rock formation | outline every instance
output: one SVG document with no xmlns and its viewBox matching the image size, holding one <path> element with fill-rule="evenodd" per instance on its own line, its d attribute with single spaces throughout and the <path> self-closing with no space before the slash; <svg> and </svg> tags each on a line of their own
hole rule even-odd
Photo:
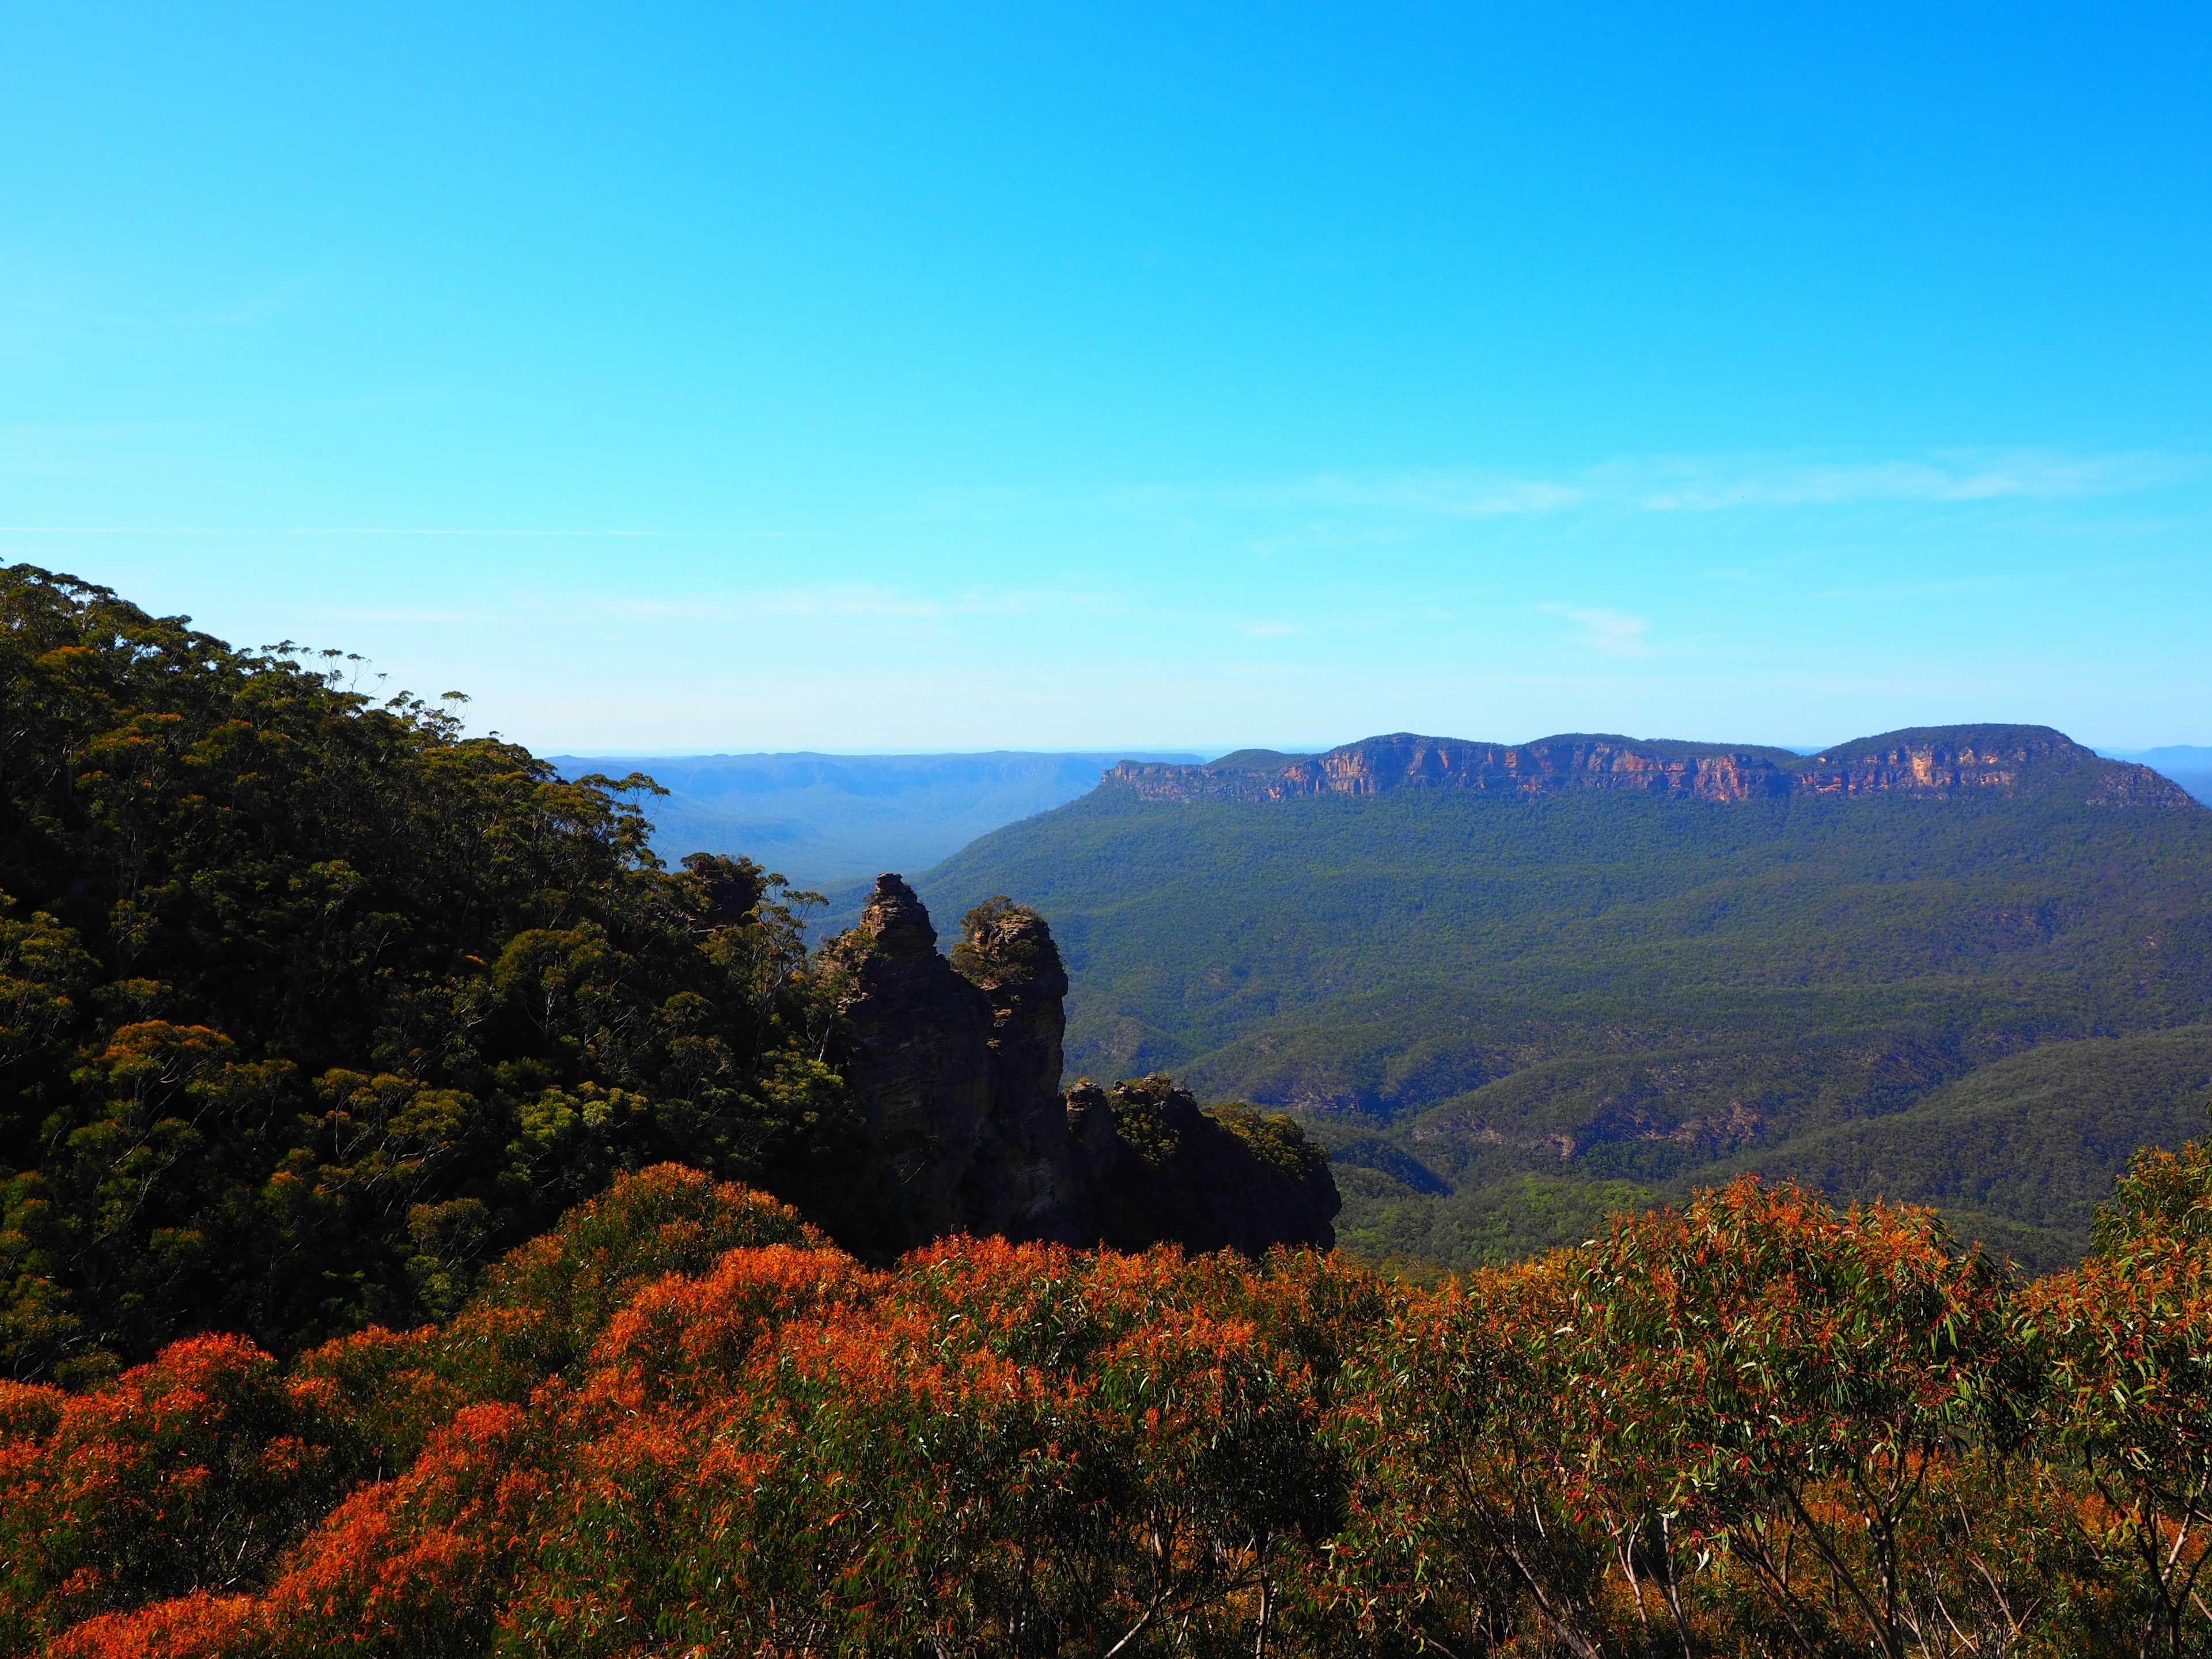
<svg viewBox="0 0 2212 1659">
<path fill-rule="evenodd" d="M 1340 1205 L 1325 1152 L 1310 1142 L 1288 1117 L 1264 1115 L 1248 1106 L 1207 1111 L 1166 1075 L 1117 1083 L 1109 1092 L 1085 1079 L 1066 1092 L 1067 1115 L 1085 1233 L 1112 1248 L 1132 1250 L 1172 1240 L 1198 1251 L 1234 1248 L 1253 1255 L 1278 1242 L 1334 1244 L 1333 1220 Z"/>
<path fill-rule="evenodd" d="M 1911 729 L 1857 740 L 1809 757 L 1781 749 L 1633 739 L 1613 735 L 1565 734 L 1518 745 L 1491 744 L 1401 733 L 1367 738 L 1320 755 L 1255 763 L 1252 750 L 1205 767 L 1123 762 L 1106 775 L 1145 799 L 1260 800 L 1334 794 L 1362 795 L 1407 787 L 1437 787 L 1532 795 L 1583 789 L 1626 791 L 1723 802 L 1804 795 L 1947 795 L 1984 790 L 2078 787 L 2094 804 L 2186 807 L 2195 804 L 2182 788 L 2145 766 L 2103 759 L 2048 726 L 1983 726 Z"/>
<path fill-rule="evenodd" d="M 789 1195 L 850 1249 L 884 1257 L 955 1232 L 1132 1249 L 1174 1241 L 1195 1249 L 1235 1248 L 1255 1254 L 1275 1243 L 1330 1244 L 1338 1199 L 1324 1157 L 1287 1118 L 1266 1118 L 1244 1108 L 1210 1114 L 1164 1077 L 1116 1085 L 1112 1096 L 1086 1083 L 1060 1093 L 1066 974 L 1044 920 L 1030 908 L 997 897 L 971 911 L 948 962 L 924 906 L 899 875 L 884 874 L 855 928 L 830 946 L 827 957 L 845 976 L 843 1078 L 860 1116 L 859 1155 L 833 1173 L 821 1171 Z"/>
</svg>

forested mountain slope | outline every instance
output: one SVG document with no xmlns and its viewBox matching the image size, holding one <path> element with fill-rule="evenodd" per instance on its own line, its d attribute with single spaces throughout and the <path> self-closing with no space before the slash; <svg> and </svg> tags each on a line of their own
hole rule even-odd
<svg viewBox="0 0 2212 1659">
<path fill-rule="evenodd" d="M 247 653 L 75 579 L 18 565 L 0 574 L 0 1377 L 94 1378 L 181 1336 L 231 1331 L 282 1353 L 376 1322 L 405 1327 L 458 1306 L 485 1260 L 531 1237 L 620 1172 L 666 1159 L 775 1192 L 862 1255 L 884 1258 L 955 1230 L 1062 1241 L 1265 1247 L 1289 1237 L 1326 1243 L 1337 1200 L 1327 1164 L 1287 1120 L 1208 1112 L 1169 1080 L 1062 1098 L 1060 960 L 1035 912 L 1002 902 L 966 917 L 948 963 L 927 915 L 895 881 L 837 945 L 811 959 L 775 878 L 750 860 L 696 854 L 672 869 L 652 854 L 630 780 L 562 779 L 550 763 L 404 696 L 375 702 L 353 689 L 343 658 Z"/>
<path fill-rule="evenodd" d="M 1106 1077 L 1173 1066 L 1211 1092 L 1295 1109 L 1334 1149 L 1348 1198 L 1340 1235 L 1373 1253 L 1407 1250 L 1454 1261 L 1573 1236 L 1603 1201 L 1678 1192 L 1725 1169 L 1788 1166 L 1847 1189 L 1943 1201 L 2037 1259 L 2074 1253 L 2086 1237 L 2078 1194 L 2100 1191 L 2136 1143 L 2201 1133 L 2207 1078 L 2180 1070 L 2122 1101 L 2045 1087 L 2031 1067 L 1984 1077 L 1990 1102 L 2013 1085 L 2036 1097 L 2032 1130 L 1986 1117 L 1972 1192 L 1915 1158 L 1838 1150 L 1871 1121 L 1900 1113 L 1885 1146 L 1907 1146 L 1939 1090 L 2042 1044 L 2159 1032 L 2212 1016 L 2212 815 L 2148 769 L 2103 760 L 2044 727 L 1984 727 L 1889 733 L 1814 756 L 1578 738 L 1508 749 L 1401 737 L 1233 768 L 1127 767 L 1085 799 L 982 839 L 917 884 L 939 908 L 1018 890 L 1050 920 L 1072 967 L 1070 1066 Z M 2108 1146 L 2094 1121 L 2124 1111 L 2129 1133 Z"/>
</svg>

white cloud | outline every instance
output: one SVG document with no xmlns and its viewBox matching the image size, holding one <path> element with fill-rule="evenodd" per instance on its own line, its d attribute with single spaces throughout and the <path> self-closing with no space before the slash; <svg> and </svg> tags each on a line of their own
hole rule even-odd
<svg viewBox="0 0 2212 1659">
<path fill-rule="evenodd" d="M 1322 474 L 1269 484 L 1212 488 L 1149 484 L 1084 501 L 1024 492 L 981 493 L 950 509 L 956 513 L 1092 510 L 1184 517 L 1212 510 L 1302 510 L 1322 507 L 1347 516 L 1382 514 L 1426 520 L 1554 515 L 1575 510 L 1665 513 L 1838 507 L 1882 501 L 1967 504 L 2011 500 L 2046 501 L 2137 491 L 2202 477 L 2209 469 L 2202 458 L 2153 452 L 2077 455 L 2047 451 L 1960 449 L 1896 458 L 1832 459 L 1789 453 L 1625 457 L 1560 476 L 1540 477 L 1473 467 Z M 1334 525 L 1325 538 L 1343 544 L 1356 538 L 1349 526 Z M 1299 537 L 1319 541 L 1310 526 Z"/>
<path fill-rule="evenodd" d="M 1859 462 L 1820 462 L 1747 457 L 1624 463 L 1602 470 L 1613 477 L 1621 498 L 1650 511 L 1715 511 L 1737 507 L 1838 506 L 1876 501 L 1966 503 L 2003 500 L 2050 500 L 2130 491 L 2182 480 L 2203 471 L 2194 459 L 2143 453 L 2079 457 L 2025 450 L 2013 453 L 1952 452 L 1925 458 Z"/>
<path fill-rule="evenodd" d="M 1635 657 L 1647 654 L 1643 638 L 1651 626 L 1648 619 L 1604 608 L 1584 608 L 1554 603 L 1537 605 L 1537 611 L 1562 617 L 1580 626 L 1579 643 L 1612 656 Z"/>
</svg>

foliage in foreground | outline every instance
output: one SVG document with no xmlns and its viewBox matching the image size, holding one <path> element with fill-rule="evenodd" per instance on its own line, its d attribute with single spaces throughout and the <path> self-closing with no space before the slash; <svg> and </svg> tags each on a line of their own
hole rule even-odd
<svg viewBox="0 0 2212 1659">
<path fill-rule="evenodd" d="M 2212 1641 L 2200 1580 L 2212 1462 L 2212 1156 L 2195 1149 L 2138 1159 L 2082 1268 L 2021 1286 L 1914 1210 L 1832 1211 L 1796 1190 L 1742 1182 L 1672 1212 L 1616 1219 L 1601 1240 L 1427 1293 L 1387 1283 L 1339 1257 L 1091 1254 L 957 1239 L 871 1271 L 767 1199 L 670 1165 L 629 1177 L 494 1267 L 477 1297 L 446 1325 L 355 1334 L 282 1364 L 238 1340 L 201 1338 L 94 1388 L 0 1386 L 0 1651 L 61 1656 L 963 1654 L 1925 1655 L 2196 1654 Z"/>
</svg>

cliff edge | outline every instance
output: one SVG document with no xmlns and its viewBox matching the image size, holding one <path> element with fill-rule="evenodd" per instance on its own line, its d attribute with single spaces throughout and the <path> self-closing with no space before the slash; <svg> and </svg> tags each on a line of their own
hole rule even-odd
<svg viewBox="0 0 2212 1659">
<path fill-rule="evenodd" d="M 1810 757 L 1777 748 L 1637 739 L 1610 734 L 1563 734 L 1512 746 L 1399 732 L 1362 739 L 1316 757 L 1279 757 L 1248 750 L 1202 767 L 1122 762 L 1106 779 L 1152 801 L 1266 800 L 1334 794 L 1364 795 L 1413 787 L 1535 795 L 1583 789 L 1622 791 L 1723 802 L 1798 796 L 1932 796 L 2075 789 L 2090 804 L 2191 808 L 2197 804 L 2178 785 L 2145 766 L 2106 759 L 2046 726 L 1988 725 L 1912 728 L 1852 740 Z"/>
</svg>

